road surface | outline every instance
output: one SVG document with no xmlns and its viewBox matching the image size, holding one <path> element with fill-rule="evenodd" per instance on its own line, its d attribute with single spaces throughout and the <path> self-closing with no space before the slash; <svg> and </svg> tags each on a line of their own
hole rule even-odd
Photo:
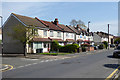
<svg viewBox="0 0 120 80">
<path fill-rule="evenodd" d="M 110 51 L 105 50 L 103 51 L 101 51 L 94 54 L 77 54 L 76 57 L 69 58 L 57 60 L 49 61 L 44 62 L 36 61 L 36 64 L 31 65 L 33 61 L 32 61 L 30 65 L 19 67 L 21 68 L 17 68 L 7 71 L 3 72 L 2 76 L 4 77 L 2 78 L 107 78 L 119 65 L 119 58 L 113 58 L 112 55 L 113 50 L 108 50 Z M 16 64 L 21 64 L 21 61 L 17 60 L 19 61 L 16 60 L 19 63 Z M 10 63 L 10 58 L 8 61 L 3 61 L 4 63 L 9 61 Z M 11 59 L 11 62 L 14 62 L 16 61 L 12 61 L 12 57 Z M 27 64 L 27 61 L 26 62 Z"/>
</svg>

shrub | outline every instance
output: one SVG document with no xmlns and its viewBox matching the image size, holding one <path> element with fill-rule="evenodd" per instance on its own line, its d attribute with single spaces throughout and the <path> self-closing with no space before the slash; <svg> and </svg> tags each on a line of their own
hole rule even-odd
<svg viewBox="0 0 120 80">
<path fill-rule="evenodd" d="M 91 45 L 89 44 L 81 44 L 81 47 L 89 47 Z"/>
<path fill-rule="evenodd" d="M 60 49 L 60 52 L 66 52 L 70 53 L 77 52 L 77 50 L 79 47 L 79 45 L 77 44 L 68 44 L 64 46 L 63 45 Z"/>
<path fill-rule="evenodd" d="M 120 38 L 118 38 L 114 40 L 114 44 L 118 44 L 116 45 L 120 44 Z"/>
<path fill-rule="evenodd" d="M 61 45 L 59 45 L 58 41 L 53 41 L 51 44 L 51 51 L 55 51 L 58 52 L 61 47 Z"/>
<path fill-rule="evenodd" d="M 0 45 L 2 42 L 2 40 L 0 40 Z"/>
<path fill-rule="evenodd" d="M 82 52 L 86 52 L 86 48 L 84 47 L 82 47 Z"/>
<path fill-rule="evenodd" d="M 102 42 L 104 47 L 107 49 L 108 45 L 108 43 L 109 42 L 105 41 L 103 42 Z"/>
</svg>

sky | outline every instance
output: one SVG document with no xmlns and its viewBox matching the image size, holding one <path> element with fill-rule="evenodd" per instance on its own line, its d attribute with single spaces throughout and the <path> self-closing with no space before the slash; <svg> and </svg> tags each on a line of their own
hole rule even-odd
<svg viewBox="0 0 120 80">
<path fill-rule="evenodd" d="M 5 22 L 12 12 L 13 13 L 14 13 L 26 16 L 33 17 L 37 17 L 42 20 L 50 21 L 54 21 L 55 18 L 58 18 L 60 24 L 69 25 L 70 25 L 70 22 L 72 19 L 81 20 L 85 23 L 86 27 L 88 25 L 88 21 L 90 21 L 90 31 L 97 32 L 95 31 L 100 31 L 107 32 L 107 24 L 110 24 L 110 33 L 114 35 L 117 35 L 118 33 L 118 2 L 3 2 L 2 5 L 2 14 L 4 22 Z"/>
</svg>

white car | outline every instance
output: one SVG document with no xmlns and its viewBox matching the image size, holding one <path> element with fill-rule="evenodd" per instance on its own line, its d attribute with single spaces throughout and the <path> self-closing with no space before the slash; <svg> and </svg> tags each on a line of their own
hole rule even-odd
<svg viewBox="0 0 120 80">
<path fill-rule="evenodd" d="M 120 45 L 114 50 L 113 55 L 113 57 L 118 57 L 120 53 Z"/>
</svg>

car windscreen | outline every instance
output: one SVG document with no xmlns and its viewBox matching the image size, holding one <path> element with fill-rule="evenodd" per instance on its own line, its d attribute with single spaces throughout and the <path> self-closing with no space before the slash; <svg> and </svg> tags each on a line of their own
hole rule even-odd
<svg viewBox="0 0 120 80">
<path fill-rule="evenodd" d="M 117 50 L 120 50 L 120 46 L 119 47 L 118 45 Z"/>
</svg>

